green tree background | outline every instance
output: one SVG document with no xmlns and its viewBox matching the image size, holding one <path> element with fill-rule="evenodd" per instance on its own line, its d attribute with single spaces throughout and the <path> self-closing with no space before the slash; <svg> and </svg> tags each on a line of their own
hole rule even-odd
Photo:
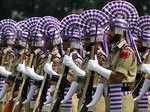
<svg viewBox="0 0 150 112">
<path fill-rule="evenodd" d="M 0 0 L 0 19 L 8 18 L 12 18 L 16 20 L 20 20 L 26 18 L 34 16 L 44 16 L 49 15 L 59 18 L 57 19 L 61 19 L 67 15 L 74 12 L 79 13 L 83 10 L 88 9 L 95 8 L 100 9 L 108 2 L 112 0 Z M 150 0 L 127 0 L 130 2 L 136 7 L 140 15 L 150 14 Z"/>
</svg>

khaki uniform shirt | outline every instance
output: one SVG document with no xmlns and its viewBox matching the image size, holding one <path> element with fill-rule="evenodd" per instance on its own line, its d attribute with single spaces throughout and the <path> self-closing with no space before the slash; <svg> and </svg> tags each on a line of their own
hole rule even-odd
<svg viewBox="0 0 150 112">
<path fill-rule="evenodd" d="M 144 63 L 149 64 L 150 64 L 150 50 L 148 50 L 143 57 L 144 59 Z M 148 79 L 150 79 L 150 74 L 145 74 L 145 77 Z"/>
<path fill-rule="evenodd" d="M 110 59 L 110 68 L 114 71 L 122 74 L 124 77 L 123 79 L 119 79 L 119 76 L 117 80 L 116 82 L 116 78 L 110 78 L 109 82 L 112 84 L 115 84 L 117 82 L 134 82 L 137 71 L 137 61 L 133 51 L 127 44 L 125 40 L 121 40 L 117 45 L 118 46 L 114 49 L 113 49 Z"/>
<path fill-rule="evenodd" d="M 98 52 L 97 55 L 98 62 L 100 65 L 105 67 L 106 65 L 106 60 L 107 62 L 106 57 L 103 51 L 102 52 L 102 48 L 101 51 Z M 104 82 L 105 79 L 99 75 L 95 75 L 94 78 L 94 86 L 100 83 L 100 82 Z"/>
</svg>

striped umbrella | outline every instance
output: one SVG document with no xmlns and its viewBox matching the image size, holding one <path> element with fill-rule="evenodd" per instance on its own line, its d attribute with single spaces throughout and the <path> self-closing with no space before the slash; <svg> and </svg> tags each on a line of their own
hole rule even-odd
<svg viewBox="0 0 150 112">
<path fill-rule="evenodd" d="M 48 44 L 52 43 L 53 45 L 57 45 L 63 42 L 62 41 L 60 34 L 60 29 L 61 29 L 60 25 L 60 21 L 58 19 L 51 16 L 44 16 L 46 17 L 42 17 L 38 23 L 37 26 L 37 31 L 42 33 L 46 43 Z"/>
<path fill-rule="evenodd" d="M 62 30 L 61 29 L 62 35 L 63 40 L 75 40 L 73 41 L 77 40 L 81 40 L 82 39 L 84 35 L 83 30 L 84 29 L 82 24 L 82 20 L 80 16 L 76 14 L 73 14 L 69 15 L 63 18 L 61 22 L 61 26 Z"/>
<path fill-rule="evenodd" d="M 17 28 L 18 40 L 18 44 L 24 47 L 27 46 L 28 40 L 29 42 L 29 37 L 28 28 L 26 22 L 27 21 L 22 20 L 24 21 L 20 21 L 16 23 Z"/>
<path fill-rule="evenodd" d="M 17 32 L 16 23 L 14 20 L 10 19 L 3 19 L 5 20 L 1 20 L 0 23 L 1 40 L 0 39 L 1 43 L 5 42 L 3 43 L 7 42 L 7 44 L 14 44 L 15 40 L 17 36 Z"/>
<path fill-rule="evenodd" d="M 94 40 L 96 39 L 92 37 L 96 37 L 97 42 L 98 41 L 101 41 L 103 43 L 103 47 L 107 57 L 108 55 L 108 50 L 107 39 L 105 33 L 106 28 L 107 30 L 107 26 L 109 22 L 109 16 L 108 16 L 103 12 L 99 10 L 95 9 L 89 9 L 91 10 L 87 10 L 81 13 L 82 23 L 86 24 L 85 25 L 85 33 L 86 37 L 89 37 Z"/>
<path fill-rule="evenodd" d="M 147 16 L 142 16 L 139 18 L 137 23 L 139 28 L 140 28 L 140 36 L 144 43 L 145 43 L 149 44 L 150 40 L 150 16 L 146 15 Z M 148 46 L 147 45 L 147 47 L 148 47 Z"/>
<path fill-rule="evenodd" d="M 120 0 L 115 0 L 113 1 L 112 1 L 106 4 L 102 9 L 102 11 L 108 15 L 111 19 L 113 18 L 117 18 L 124 19 L 130 23 L 135 22 L 136 22 L 139 16 L 137 11 L 135 7 L 130 3 L 126 1 Z"/>
<path fill-rule="evenodd" d="M 44 33 L 44 37 L 51 40 L 55 38 L 59 37 L 60 33 L 59 35 L 60 29 L 60 21 L 58 19 L 51 16 L 46 16 L 42 18 L 41 18 L 39 22 L 38 21 L 37 30 L 38 30 Z M 57 32 L 59 33 L 56 33 Z"/>
<path fill-rule="evenodd" d="M 103 12 L 99 10 L 95 9 L 89 9 L 91 10 L 87 10 L 81 13 L 82 23 L 84 23 L 86 26 L 86 31 L 87 35 L 92 36 L 99 35 L 102 30 L 102 28 L 105 28 L 109 21 L 109 17 Z M 97 33 L 96 31 L 97 29 Z"/>
<path fill-rule="evenodd" d="M 43 47 L 44 45 L 44 41 L 43 34 L 37 30 L 38 22 L 40 21 L 41 17 L 32 17 L 26 20 L 26 21 L 28 29 L 29 37 L 31 41 L 31 46 L 34 47 Z"/>
</svg>

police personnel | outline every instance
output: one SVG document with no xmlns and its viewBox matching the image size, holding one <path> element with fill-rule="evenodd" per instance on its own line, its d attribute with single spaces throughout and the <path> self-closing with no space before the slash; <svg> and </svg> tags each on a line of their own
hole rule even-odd
<svg viewBox="0 0 150 112">
<path fill-rule="evenodd" d="M 138 44 L 139 48 L 138 48 L 142 58 L 143 63 L 144 63 L 146 64 L 142 64 L 140 69 L 140 65 L 138 70 L 139 71 L 137 75 L 138 78 L 139 76 L 139 79 L 137 79 L 137 83 L 136 85 L 139 89 L 138 93 L 136 94 L 136 98 L 134 99 L 136 103 L 136 106 L 135 111 L 138 112 L 148 112 L 149 103 L 148 102 L 148 98 L 149 94 L 148 89 L 149 91 L 150 81 L 149 72 L 145 72 L 146 69 L 144 65 L 150 63 L 150 59 L 149 42 L 150 35 L 149 31 L 150 27 L 150 16 L 142 16 L 138 19 L 137 24 L 137 26 L 139 30 L 138 31 L 139 36 L 138 40 Z M 143 82 L 144 80 L 144 84 Z M 141 87 L 142 85 L 142 89 Z M 149 67 L 148 68 L 149 70 Z"/>
<path fill-rule="evenodd" d="M 135 44 L 131 35 L 128 35 L 129 22 L 132 21 L 133 18 L 138 17 L 137 13 L 135 9 L 128 12 L 125 10 L 132 9 L 134 8 L 129 6 L 133 4 L 131 4 L 125 1 L 113 1 L 104 6 L 103 11 L 111 17 L 110 29 L 109 36 L 108 38 L 111 45 L 110 63 L 110 67 L 107 69 L 103 67 L 98 64 L 97 60 L 90 60 L 89 62 L 88 69 L 92 71 L 94 71 L 98 73 L 109 81 L 109 91 L 108 95 L 110 104 L 109 106 L 110 112 L 132 112 L 133 110 L 133 102 L 130 102 L 130 96 L 133 97 L 129 94 L 126 94 L 126 91 L 128 91 L 132 90 L 132 85 L 134 81 L 136 75 L 137 69 L 137 61 L 136 56 L 134 50 L 130 47 L 136 48 Z M 120 15 L 119 11 L 124 12 L 125 15 Z M 129 89 L 124 91 L 124 87 Z M 127 100 L 125 99 L 129 99 L 128 103 L 126 102 Z M 133 46 L 130 45 L 131 42 Z M 130 39 L 130 44 L 129 42 Z M 123 102 L 125 101 L 126 103 Z"/>
</svg>

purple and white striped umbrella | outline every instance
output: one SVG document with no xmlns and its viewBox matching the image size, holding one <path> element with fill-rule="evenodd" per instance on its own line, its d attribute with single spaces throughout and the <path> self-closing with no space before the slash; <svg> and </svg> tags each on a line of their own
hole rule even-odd
<svg viewBox="0 0 150 112">
<path fill-rule="evenodd" d="M 92 37 L 94 37 L 96 37 L 97 41 L 101 41 L 103 43 L 103 47 L 106 54 L 108 57 L 108 48 L 106 40 L 107 41 L 105 34 L 105 31 L 108 25 L 109 21 L 109 16 L 107 15 L 103 12 L 99 10 L 95 9 L 89 9 L 91 10 L 87 10 L 83 12 L 80 14 L 82 18 L 82 23 L 86 24 L 85 25 L 85 32 L 84 32 L 86 36 L 86 37 L 90 37 L 92 39 L 93 38 L 95 40 L 95 38 Z"/>
<path fill-rule="evenodd" d="M 84 36 L 83 30 L 84 28 L 82 22 L 82 20 L 80 16 L 76 14 L 73 14 L 69 15 L 63 18 L 61 22 L 61 26 L 62 30 L 61 33 L 62 31 L 62 36 L 63 40 L 81 40 Z"/>
<path fill-rule="evenodd" d="M 102 9 L 102 11 L 108 15 L 110 19 L 111 25 L 115 24 L 117 26 L 128 29 L 129 27 L 130 31 L 134 34 L 132 35 L 137 35 L 139 31 L 138 32 L 139 28 L 137 26 L 137 21 L 139 17 L 138 13 L 135 7 L 130 3 L 126 1 L 120 0 L 114 0 L 116 1 L 112 1 L 106 4 Z M 128 22 L 125 22 L 126 21 Z"/>
<path fill-rule="evenodd" d="M 10 19 L 5 19 L 0 21 L 0 25 L 1 39 L 1 43 L 2 41 L 5 42 L 3 40 L 7 41 L 7 43 L 10 43 L 11 40 L 11 44 L 14 44 L 15 40 L 17 36 L 17 31 L 16 22 L 14 20 Z"/>
<path fill-rule="evenodd" d="M 134 36 L 139 36 L 140 34 L 141 29 L 139 27 L 137 22 L 135 23 L 130 24 L 129 29 Z"/>
<path fill-rule="evenodd" d="M 46 20 L 50 20 L 54 23 L 58 24 L 60 26 L 61 25 L 60 21 L 56 18 L 52 16 L 44 16 L 43 18 Z"/>
<path fill-rule="evenodd" d="M 27 21 L 22 20 L 24 21 L 20 21 L 16 23 L 17 31 L 18 39 L 19 43 L 18 44 L 22 46 L 26 46 L 29 40 L 29 36 L 28 29 L 26 22 Z"/>
<path fill-rule="evenodd" d="M 110 19 L 110 25 L 114 25 L 118 27 L 118 26 L 122 28 L 126 27 L 127 29 L 131 26 L 137 22 L 137 20 L 139 17 L 138 13 L 135 7 L 130 3 L 126 1 L 120 0 L 114 0 L 116 1 L 112 1 L 106 4 L 102 9 L 102 11 L 108 15 Z M 121 21 L 122 20 L 124 21 Z M 126 21 L 128 22 L 125 22 Z M 132 28 L 133 30 L 133 27 Z"/>
<path fill-rule="evenodd" d="M 139 17 L 138 13 L 135 7 L 130 3 L 126 1 L 120 0 L 114 0 L 116 1 L 112 1 L 106 4 L 102 9 L 102 11 L 108 15 L 111 19 L 113 18 L 117 18 L 124 19 L 130 23 L 135 22 L 136 22 Z"/>
<path fill-rule="evenodd" d="M 60 34 L 61 27 L 60 26 L 60 22 L 57 18 L 50 16 L 44 16 L 46 17 L 42 17 L 38 23 L 37 26 L 37 31 L 42 33 L 45 40 L 45 44 L 46 43 L 52 42 L 53 45 L 57 45 L 61 43 L 62 43 L 61 35 Z"/>
<path fill-rule="evenodd" d="M 26 22 L 27 27 L 28 29 L 28 33 L 29 31 L 32 35 L 32 31 L 34 31 L 36 29 L 37 23 L 41 18 L 42 17 L 32 17 L 30 18 L 29 18 L 25 20 Z"/>
<path fill-rule="evenodd" d="M 46 17 L 42 17 L 38 23 L 37 28 L 38 31 L 42 32 L 45 38 L 49 40 L 49 39 L 52 40 L 52 39 L 60 37 L 60 29 L 61 29 L 60 25 L 60 21 L 58 19 L 51 16 L 44 16 Z"/>
<path fill-rule="evenodd" d="M 83 22 L 86 26 L 85 25 L 86 29 L 86 34 L 89 36 L 93 36 L 101 34 L 100 32 L 102 31 L 102 27 L 104 30 L 109 21 L 109 16 L 108 16 L 103 12 L 99 10 L 95 9 L 89 9 L 91 10 L 87 10 L 83 12 L 80 14 L 82 19 L 82 24 Z"/>
<path fill-rule="evenodd" d="M 17 29 L 22 30 L 28 32 L 28 29 L 26 20 L 21 20 L 23 21 L 20 21 L 16 23 Z"/>
<path fill-rule="evenodd" d="M 43 47 L 44 45 L 44 40 L 43 35 L 40 31 L 39 33 L 39 29 L 37 29 L 38 24 L 41 18 L 42 17 L 32 17 L 26 20 L 26 21 L 28 29 L 29 36 L 31 41 L 31 46 L 38 47 Z"/>
<path fill-rule="evenodd" d="M 144 16 L 142 16 L 139 18 L 137 23 L 138 23 L 139 28 L 143 31 L 150 31 L 150 16 L 148 15 Z"/>
<path fill-rule="evenodd" d="M 27 28 L 28 34 L 29 32 L 29 38 L 30 36 L 31 40 L 34 40 L 34 37 L 36 37 L 36 34 L 38 39 L 38 35 L 36 29 L 37 31 L 37 23 L 40 21 L 41 17 L 30 17 L 32 18 L 27 18 L 29 19 L 25 20 Z M 35 38 L 35 40 L 36 40 L 36 39 Z"/>
<path fill-rule="evenodd" d="M 139 28 L 140 28 L 140 32 L 141 36 L 140 34 L 142 40 L 147 43 L 150 43 L 150 16 L 146 15 L 147 16 L 142 16 L 139 18 L 137 23 Z"/>
</svg>

